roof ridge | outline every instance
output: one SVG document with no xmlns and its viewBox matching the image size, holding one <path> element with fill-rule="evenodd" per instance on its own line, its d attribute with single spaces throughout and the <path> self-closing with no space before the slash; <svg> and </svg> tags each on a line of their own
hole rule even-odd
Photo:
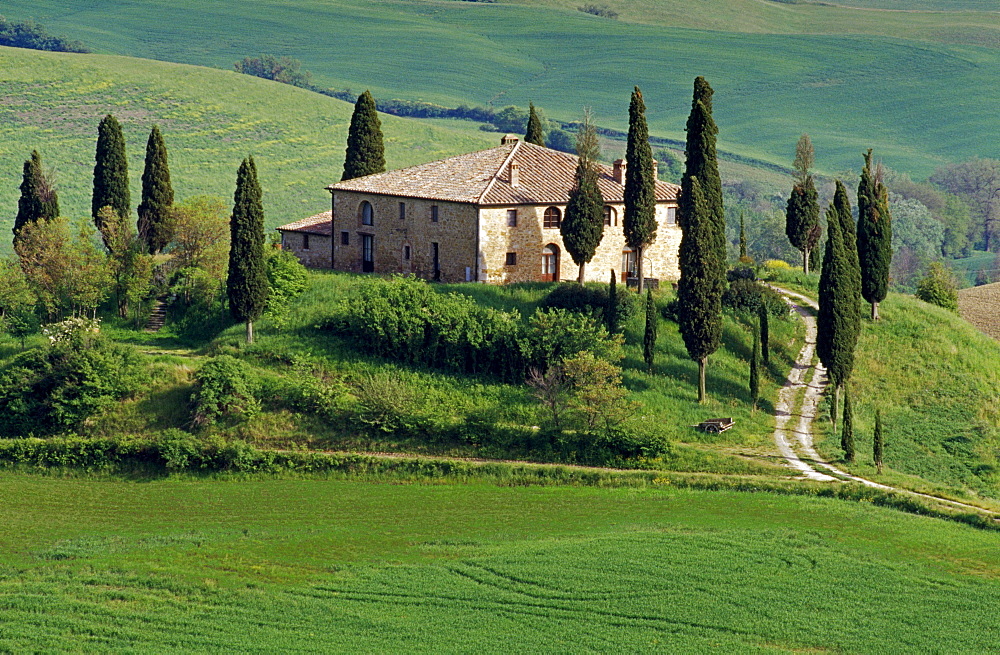
<svg viewBox="0 0 1000 655">
<path fill-rule="evenodd" d="M 498 179 L 500 172 L 504 170 L 512 159 L 514 155 L 520 148 L 522 142 L 519 140 L 514 143 L 514 146 L 511 151 L 493 175 L 484 190 L 479 196 L 476 201 L 477 205 L 483 204 L 484 200 L 493 188 L 495 183 Z"/>
</svg>

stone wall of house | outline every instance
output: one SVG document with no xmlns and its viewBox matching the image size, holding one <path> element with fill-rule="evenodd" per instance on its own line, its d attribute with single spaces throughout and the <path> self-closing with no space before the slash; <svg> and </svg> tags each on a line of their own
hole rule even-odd
<svg viewBox="0 0 1000 655">
<path fill-rule="evenodd" d="M 315 234 L 306 234 L 301 232 L 281 231 L 281 249 L 292 252 L 304 266 L 312 268 L 331 268 L 332 242 L 331 237 Z M 308 244 L 305 243 L 308 235 Z"/>
<path fill-rule="evenodd" d="M 434 257 L 434 244 L 437 244 L 439 274 L 437 278 L 444 282 L 473 281 L 476 274 L 476 208 L 470 204 L 428 200 L 336 190 L 333 195 L 333 265 L 336 270 L 363 272 L 362 249 L 364 235 L 373 237 L 374 274 L 404 273 L 435 280 Z M 363 224 L 363 202 L 371 203 L 372 211 L 372 225 Z M 401 203 L 404 208 L 401 218 Z M 433 213 L 436 206 L 436 220 Z"/>
<path fill-rule="evenodd" d="M 578 268 L 565 248 L 558 228 L 544 228 L 544 214 L 549 205 L 494 208 L 480 209 L 480 253 L 481 279 L 493 283 L 540 281 L 544 279 L 542 259 L 543 251 L 547 246 L 558 252 L 558 280 L 577 280 Z M 668 210 L 677 206 L 673 203 L 660 203 L 657 207 L 657 218 L 659 225 L 655 242 L 643 253 L 644 277 L 672 281 L 679 279 L 678 255 L 681 233 L 679 226 L 669 223 Z M 623 280 L 625 242 L 622 225 L 624 205 L 612 203 L 612 225 L 605 227 L 604 236 L 592 260 L 585 266 L 585 280 L 607 282 L 612 269 Z M 517 210 L 517 226 L 509 226 L 508 212 L 511 208 Z M 565 205 L 559 205 L 560 217 L 565 210 Z M 516 263 L 508 264 L 511 259 Z"/>
</svg>

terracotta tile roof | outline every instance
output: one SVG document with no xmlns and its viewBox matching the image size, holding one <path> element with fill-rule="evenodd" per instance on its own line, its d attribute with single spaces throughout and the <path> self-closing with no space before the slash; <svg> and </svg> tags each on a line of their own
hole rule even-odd
<svg viewBox="0 0 1000 655">
<path fill-rule="evenodd" d="M 299 232 L 328 236 L 332 236 L 332 211 L 328 211 L 275 228 L 280 231 Z"/>
<path fill-rule="evenodd" d="M 559 204 L 567 202 L 577 163 L 577 156 L 519 141 L 497 147 L 398 170 L 357 178 L 328 186 L 333 191 L 339 190 L 486 205 Z M 624 188 L 614 180 L 612 166 L 600 165 L 599 185 L 606 202 L 622 202 Z M 656 182 L 656 194 L 659 201 L 676 200 L 680 187 L 664 182 Z M 510 162 L 517 162 L 519 169 L 519 184 L 511 187 Z"/>
</svg>

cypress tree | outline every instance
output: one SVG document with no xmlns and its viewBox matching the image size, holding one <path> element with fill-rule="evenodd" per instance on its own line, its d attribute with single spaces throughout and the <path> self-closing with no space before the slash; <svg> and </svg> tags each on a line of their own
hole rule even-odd
<svg viewBox="0 0 1000 655">
<path fill-rule="evenodd" d="M 843 422 L 841 438 L 841 446 L 844 451 L 845 462 L 853 462 L 855 457 L 854 437 L 853 428 L 853 412 L 850 395 L 845 387 L 844 394 L 844 401 Z"/>
<path fill-rule="evenodd" d="M 876 411 L 873 442 L 873 461 L 876 466 L 878 474 L 882 474 L 883 462 L 884 440 L 881 413 L 878 409 Z"/>
<path fill-rule="evenodd" d="M 753 342 L 750 362 L 749 379 L 749 390 L 752 408 L 752 411 L 756 411 L 759 400 L 759 394 L 760 384 L 759 380 L 760 354 L 761 351 L 760 344 L 759 332 L 755 329 L 753 335 Z"/>
<path fill-rule="evenodd" d="M 386 171 L 385 165 L 383 137 L 374 99 L 367 89 L 356 101 L 349 129 L 342 181 Z"/>
<path fill-rule="evenodd" d="M 699 402 L 705 402 L 705 370 L 708 356 L 716 351 L 721 342 L 722 324 L 721 298 L 725 287 L 726 254 L 725 229 L 721 187 L 716 158 L 716 140 L 717 128 L 712 117 L 712 89 L 701 76 L 695 79 L 692 110 L 687 123 L 686 169 L 679 201 L 678 219 L 682 232 L 679 256 L 680 278 L 678 285 L 678 314 L 680 330 L 690 357 L 699 364 Z"/>
<path fill-rule="evenodd" d="M 162 250 L 169 240 L 169 219 L 174 197 L 167 160 L 167 151 L 158 126 L 153 126 L 147 143 L 145 165 L 142 177 L 142 199 L 138 209 L 138 229 L 140 238 L 145 244 L 150 254 L 154 254 Z"/>
<path fill-rule="evenodd" d="M 102 230 L 102 222 L 99 216 L 100 209 L 108 205 L 124 218 L 129 216 L 131 207 L 125 141 L 120 124 L 113 115 L 107 114 L 99 125 L 95 159 L 93 196 L 92 194 L 92 214 L 97 229 Z"/>
<path fill-rule="evenodd" d="M 13 227 L 14 241 L 17 242 L 21 229 L 30 222 L 35 222 L 40 219 L 51 220 L 59 216 L 59 208 L 57 195 L 51 183 L 43 172 L 40 155 L 36 149 L 24 163 L 22 182 L 20 186 L 21 195 L 18 201 L 18 210 Z"/>
<path fill-rule="evenodd" d="M 644 360 L 649 371 L 652 372 L 655 358 L 655 347 L 657 336 L 657 319 L 655 306 L 652 294 L 652 289 L 647 289 L 645 313 L 644 352 Z"/>
<path fill-rule="evenodd" d="M 545 147 L 543 128 L 539 117 L 533 104 L 529 102 L 529 115 L 525 138 L 525 142 Z"/>
<path fill-rule="evenodd" d="M 564 245 L 574 261 L 579 266 L 578 283 L 584 283 L 585 266 L 593 257 L 603 237 L 604 223 L 603 216 L 604 200 L 598 185 L 598 174 L 596 163 L 599 156 L 599 146 L 595 127 L 589 109 L 584 113 L 583 126 L 578 134 L 577 141 L 578 160 L 573 186 L 570 190 L 568 202 L 563 219 L 560 224 L 560 231 Z"/>
<path fill-rule="evenodd" d="M 769 365 L 769 315 L 765 305 L 762 301 L 757 311 L 759 315 L 760 336 L 762 360 L 765 365 Z"/>
<path fill-rule="evenodd" d="M 740 215 L 739 248 L 739 259 L 741 263 L 750 263 L 747 250 L 747 240 L 745 230 L 744 214 L 741 210 Z"/>
<path fill-rule="evenodd" d="M 888 207 L 888 197 L 887 190 L 877 174 L 873 173 L 871 165 L 872 152 L 870 148 L 864 155 L 865 164 L 861 174 L 858 190 L 858 204 L 859 214 L 857 240 L 857 245 L 862 277 L 862 294 L 865 300 L 871 304 L 871 320 L 879 320 L 878 304 L 886 298 L 892 254 L 891 218 Z"/>
<path fill-rule="evenodd" d="M 607 329 L 609 334 L 613 335 L 618 332 L 618 304 L 616 280 L 615 272 L 612 268 L 610 279 L 609 288 L 608 303 L 605 309 L 605 318 Z"/>
<path fill-rule="evenodd" d="M 818 226 L 820 213 L 818 195 L 812 176 L 806 176 L 804 180 L 794 185 L 786 206 L 786 234 L 792 246 L 802 253 L 803 269 L 805 273 L 809 273 L 809 265 L 810 253 L 816 242 L 812 239 L 815 227 Z"/>
<path fill-rule="evenodd" d="M 629 125 L 626 154 L 626 176 L 624 192 L 624 206 L 623 227 L 626 244 L 635 252 L 638 278 L 638 290 L 641 294 L 644 285 L 643 254 L 644 249 L 655 241 L 657 225 L 655 213 L 656 205 L 655 183 L 656 178 L 645 115 L 645 106 L 640 89 L 636 85 L 631 97 L 629 112 Z"/>
<path fill-rule="evenodd" d="M 253 343 L 253 321 L 261 316 L 265 308 L 269 287 L 266 273 L 264 223 L 261 188 L 258 181 L 254 159 L 250 157 L 242 162 L 238 172 L 233 212 L 230 221 L 231 238 L 227 286 L 231 314 L 235 320 L 246 323 L 246 338 L 248 345 Z"/>
</svg>

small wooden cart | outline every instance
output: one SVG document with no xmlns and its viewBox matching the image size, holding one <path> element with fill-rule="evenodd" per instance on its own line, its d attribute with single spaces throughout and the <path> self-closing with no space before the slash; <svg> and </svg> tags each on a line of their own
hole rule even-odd
<svg viewBox="0 0 1000 655">
<path fill-rule="evenodd" d="M 692 427 L 695 427 L 707 433 L 716 434 L 726 431 L 734 426 L 734 422 L 733 418 L 729 417 L 727 418 L 715 418 L 706 420 Z"/>
</svg>

